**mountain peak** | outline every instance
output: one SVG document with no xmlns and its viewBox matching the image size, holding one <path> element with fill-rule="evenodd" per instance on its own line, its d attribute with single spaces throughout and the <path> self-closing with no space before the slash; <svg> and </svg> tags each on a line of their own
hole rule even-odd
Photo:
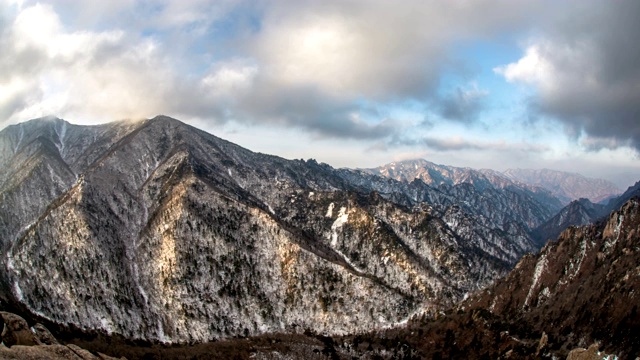
<svg viewBox="0 0 640 360">
<path fill-rule="evenodd" d="M 166 122 L 179 123 L 183 123 L 183 122 L 172 117 L 165 115 L 159 114 L 154 117 L 149 119 L 149 121 L 160 122 Z"/>
</svg>

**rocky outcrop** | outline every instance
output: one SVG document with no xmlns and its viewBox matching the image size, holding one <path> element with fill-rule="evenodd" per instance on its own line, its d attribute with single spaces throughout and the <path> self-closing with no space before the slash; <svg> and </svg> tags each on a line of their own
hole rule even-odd
<svg viewBox="0 0 640 360">
<path fill-rule="evenodd" d="M 17 345 L 10 348 L 0 346 L 0 358 L 4 359 L 27 360 L 118 360 L 118 358 L 111 357 L 101 353 L 94 354 L 73 345 L 66 346 L 62 345 L 48 345 L 26 346 Z"/>
<path fill-rule="evenodd" d="M 32 328 L 33 333 L 34 332 L 36 339 L 39 344 L 48 345 L 54 345 L 59 344 L 55 337 L 51 333 L 45 326 L 37 322 Z"/>
<path fill-rule="evenodd" d="M 581 348 L 577 348 L 570 351 L 566 359 L 569 360 L 612 360 L 617 358 L 617 357 L 600 352 L 598 344 L 593 344 L 587 349 Z"/>
<path fill-rule="evenodd" d="M 73 344 L 61 345 L 57 340 L 44 325 L 37 323 L 30 328 L 27 321 L 18 315 L 8 312 L 0 312 L 0 316 L 3 322 L 2 341 L 0 347 L 0 359 L 41 360 L 49 359 L 56 360 L 115 360 L 117 359 L 100 353 L 94 354 Z"/>
<path fill-rule="evenodd" d="M 40 343 L 23 318 L 14 314 L 6 312 L 0 312 L 3 322 L 2 339 L 2 343 L 9 347 L 16 345 L 32 346 Z"/>
</svg>

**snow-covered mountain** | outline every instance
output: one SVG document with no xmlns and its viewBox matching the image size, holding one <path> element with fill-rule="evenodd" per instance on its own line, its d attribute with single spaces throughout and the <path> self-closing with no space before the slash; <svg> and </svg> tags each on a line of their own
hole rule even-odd
<svg viewBox="0 0 640 360">
<path fill-rule="evenodd" d="M 386 177 L 405 182 L 411 182 L 417 179 L 432 187 L 439 188 L 455 187 L 464 184 L 470 184 L 478 191 L 482 192 L 496 189 L 520 193 L 532 198 L 549 209 L 554 213 L 564 206 L 562 202 L 548 190 L 542 187 L 518 181 L 496 170 L 464 168 L 437 164 L 421 159 L 416 159 L 390 163 L 379 167 L 363 170 L 369 173 Z"/>
<path fill-rule="evenodd" d="M 408 182 L 418 179 L 432 186 L 447 185 L 455 185 L 463 183 L 470 183 L 480 190 L 488 188 L 520 188 L 535 194 L 541 202 L 547 201 L 550 207 L 558 206 L 557 201 L 561 202 L 560 207 L 580 198 L 587 198 L 593 202 L 598 203 L 620 195 L 623 191 L 614 184 L 602 179 L 588 178 L 579 174 L 545 169 L 538 170 L 524 169 L 509 169 L 503 172 L 489 169 L 480 169 L 464 168 L 437 164 L 421 159 L 416 159 L 390 163 L 376 168 L 366 169 L 370 173 Z"/>
<path fill-rule="evenodd" d="M 640 227 L 640 199 L 634 197 L 600 223 L 567 229 L 558 239 L 547 244 L 538 255 L 526 255 L 506 277 L 450 308 L 436 313 L 419 315 L 395 327 L 344 336 L 328 336 L 307 331 L 303 334 L 275 334 L 174 348 L 168 354 L 166 348 L 149 349 L 145 352 L 133 346 L 120 347 L 120 352 L 107 352 L 114 355 L 143 354 L 148 357 L 185 358 L 201 356 L 223 359 L 234 357 L 304 359 L 348 358 L 369 359 L 458 359 L 636 359 L 640 354 L 640 317 L 637 298 L 640 290 L 640 253 L 638 246 Z M 95 351 L 111 350 L 105 342 L 87 344 Z"/>
<path fill-rule="evenodd" d="M 507 273 L 521 256 L 538 248 L 530 232 L 556 213 L 552 198 L 521 187 L 503 186 L 480 187 L 468 183 L 429 185 L 420 180 L 402 182 L 358 170 L 338 169 L 313 161 L 291 160 L 255 153 L 170 118 L 161 116 L 146 121 L 113 123 L 95 126 L 77 126 L 55 118 L 39 119 L 8 127 L 0 132 L 0 167 L 7 170 L 0 175 L 0 244 L 3 270 L 0 277 L 0 293 L 3 301 L 16 304 L 53 323 L 132 338 L 168 342 L 193 342 L 279 331 L 339 334 L 359 332 L 392 325 L 416 313 L 440 310 Z"/>
<path fill-rule="evenodd" d="M 423 159 L 416 159 L 390 163 L 376 168 L 366 169 L 364 170 L 370 173 L 383 176 L 401 181 L 410 182 L 415 179 L 419 179 L 425 183 L 434 186 L 447 185 L 452 186 L 464 183 L 468 183 L 481 190 L 489 188 L 505 188 L 524 185 L 497 171 L 486 169 L 478 170 L 466 167 L 465 168 L 436 164 Z M 530 189 L 541 191 L 543 189 Z"/>
</svg>

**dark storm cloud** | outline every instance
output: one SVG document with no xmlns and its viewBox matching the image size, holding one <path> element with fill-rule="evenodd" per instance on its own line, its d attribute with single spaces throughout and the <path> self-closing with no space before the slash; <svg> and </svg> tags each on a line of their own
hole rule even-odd
<svg viewBox="0 0 640 360">
<path fill-rule="evenodd" d="M 580 136 L 584 133 L 589 139 L 589 148 L 596 149 L 604 147 L 632 146 L 640 151 L 640 48 L 637 37 L 640 32 L 640 2 L 631 0 L 622 1 L 587 3 L 577 3 L 570 13 L 566 13 L 537 40 L 530 45 L 525 56 L 519 62 L 496 70 L 511 80 L 528 82 L 537 86 L 538 91 L 531 108 L 556 118 L 564 124 L 569 134 Z"/>
<path fill-rule="evenodd" d="M 487 93 L 476 88 L 469 89 L 465 89 L 458 87 L 454 92 L 438 98 L 436 105 L 440 113 L 444 118 L 465 123 L 471 123 L 477 119 L 479 114 L 484 108 L 483 98 L 487 96 Z"/>
</svg>

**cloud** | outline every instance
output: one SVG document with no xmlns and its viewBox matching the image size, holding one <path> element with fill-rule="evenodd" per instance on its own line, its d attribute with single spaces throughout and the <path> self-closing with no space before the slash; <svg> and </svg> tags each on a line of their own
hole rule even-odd
<svg viewBox="0 0 640 360">
<path fill-rule="evenodd" d="M 22 119 L 50 114 L 77 116 L 78 121 L 88 117 L 94 120 L 106 120 L 153 115 L 161 108 L 166 89 L 156 85 L 166 79 L 167 70 L 157 44 L 152 41 L 130 36 L 121 31 L 113 30 L 98 32 L 67 30 L 51 5 L 37 4 L 22 9 L 2 33 L 3 55 L 0 66 L 0 87 L 4 95 L 0 99 L 0 112 L 3 116 L 3 120 Z"/>
<path fill-rule="evenodd" d="M 507 151 L 530 152 L 543 152 L 549 150 L 548 146 L 543 145 L 523 143 L 510 143 L 502 141 L 492 142 L 467 140 L 460 137 L 441 138 L 429 137 L 425 137 L 420 141 L 425 145 L 433 150 L 444 151 L 476 150 L 487 151 Z"/>
<path fill-rule="evenodd" d="M 396 137 L 389 141 L 389 146 L 394 147 L 423 147 L 440 152 L 488 151 L 511 152 L 521 152 L 542 153 L 551 149 L 548 145 L 523 142 L 508 142 L 503 140 L 495 141 L 485 141 L 465 138 L 461 136 L 435 137 L 436 136 L 422 136 L 412 138 L 400 137 Z"/>
<path fill-rule="evenodd" d="M 261 32 L 248 43 L 247 51 L 265 66 L 265 71 L 278 76 L 284 84 L 299 84 L 316 86 L 323 91 L 347 97 L 364 97 L 377 101 L 392 101 L 398 99 L 412 98 L 422 101 L 433 95 L 439 84 L 441 72 L 453 62 L 448 48 L 455 42 L 488 35 L 512 26 L 535 7 L 528 2 L 522 2 L 515 5 L 508 1 L 447 2 L 410 0 L 401 4 L 385 1 L 326 1 L 276 2 L 266 10 Z M 511 16 L 504 16 L 509 11 Z"/>
<path fill-rule="evenodd" d="M 439 98 L 436 104 L 439 108 L 440 114 L 447 119 L 457 121 L 468 124 L 476 120 L 479 114 L 484 109 L 483 99 L 489 95 L 488 91 L 479 89 L 476 83 L 469 88 L 457 87 L 453 92 Z"/>
<path fill-rule="evenodd" d="M 0 61 L 0 115 L 3 121 L 9 122 L 52 114 L 67 117 L 79 122 L 96 121 L 107 121 L 120 118 L 150 117 L 158 113 L 166 113 L 185 118 L 196 118 L 219 123 L 234 121 L 244 123 L 265 123 L 302 128 L 321 137 L 367 139 L 387 137 L 399 130 L 398 123 L 391 120 L 366 121 L 361 119 L 359 105 L 352 103 L 353 98 L 330 94 L 328 88 L 301 82 L 289 82 L 286 77 L 265 70 L 269 65 L 256 58 L 245 56 L 236 56 L 214 61 L 205 72 L 182 73 L 180 65 L 166 43 L 156 36 L 145 37 L 120 29 L 109 29 L 101 31 L 73 30 L 62 23 L 60 16 L 52 5 L 37 4 L 18 9 L 12 22 L 3 22 L 0 40 L 7 51 Z M 158 20 L 170 16 L 168 9 L 180 8 L 175 18 L 168 22 L 185 26 L 203 21 L 201 16 L 188 15 L 211 3 L 193 2 L 191 8 L 168 3 L 158 11 Z M 121 13 L 126 1 L 109 8 L 109 17 Z M 70 13 L 81 13 L 84 8 L 66 9 Z"/>
<path fill-rule="evenodd" d="M 638 122 L 640 107 L 640 50 L 634 35 L 640 33 L 640 23 L 636 17 L 640 12 L 640 4 L 636 1 L 617 1 L 582 4 L 574 4 L 573 11 L 557 19 L 553 25 L 543 30 L 541 35 L 530 41 L 523 57 L 516 62 L 496 68 L 495 72 L 504 76 L 507 81 L 532 85 L 537 90 L 530 108 L 552 116 L 563 123 L 568 133 L 576 137 L 587 136 L 586 145 L 594 150 L 603 147 L 633 146 L 636 150 L 640 150 L 640 129 Z"/>
<path fill-rule="evenodd" d="M 460 86 L 443 95 L 440 89 L 443 71 L 455 72 L 461 59 L 455 59 L 452 50 L 459 43 L 490 38 L 505 31 L 523 31 L 550 9 L 535 1 L 482 0 L 476 1 L 407 1 L 399 4 L 382 0 L 364 1 L 252 1 L 160 0 L 151 2 L 90 0 L 81 2 L 54 1 L 49 5 L 26 1 L 20 5 L 0 5 L 7 15 L 0 17 L 0 44 L 5 53 L 0 58 L 0 121 L 13 122 L 52 113 L 81 121 L 102 121 L 130 117 L 148 117 L 161 113 L 213 123 L 236 122 L 248 124 L 258 123 L 300 128 L 319 137 L 385 140 L 396 137 L 409 128 L 403 121 L 386 116 L 368 116 L 364 103 L 396 108 L 410 101 L 447 120 L 470 124 L 478 119 L 490 94 L 473 86 Z M 638 143 L 637 126 L 628 131 L 633 114 L 637 113 L 637 46 L 615 34 L 635 34 L 638 29 L 630 14 L 636 9 L 608 9 L 636 5 L 623 2 L 593 10 L 586 6 L 571 26 L 543 27 L 540 38 L 531 42 L 523 58 L 496 70 L 513 82 L 526 82 L 538 88 L 537 107 L 562 119 L 574 133 Z"/>
</svg>

